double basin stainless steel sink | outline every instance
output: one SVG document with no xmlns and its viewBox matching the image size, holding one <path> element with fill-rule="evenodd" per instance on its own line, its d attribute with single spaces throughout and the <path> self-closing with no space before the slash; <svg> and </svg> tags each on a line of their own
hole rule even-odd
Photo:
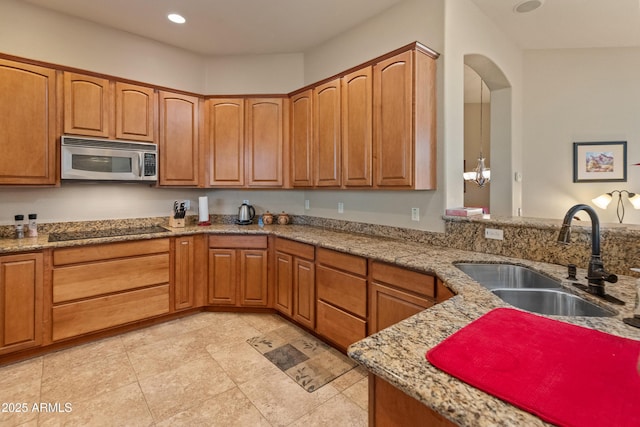
<svg viewBox="0 0 640 427">
<path fill-rule="evenodd" d="M 614 311 L 604 308 L 565 290 L 559 281 L 523 266 L 511 264 L 456 263 L 455 266 L 507 303 L 527 311 L 548 315 L 571 316 L 608 317 L 617 315 Z"/>
</svg>

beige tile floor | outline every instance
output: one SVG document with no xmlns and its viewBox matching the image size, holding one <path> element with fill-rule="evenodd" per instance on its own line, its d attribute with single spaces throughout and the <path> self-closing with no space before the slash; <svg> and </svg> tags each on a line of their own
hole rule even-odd
<svg viewBox="0 0 640 427">
<path fill-rule="evenodd" d="M 311 394 L 307 392 L 249 345 L 246 339 L 272 331 L 287 337 L 303 334 L 301 330 L 278 316 L 270 314 L 200 313 L 188 317 L 46 355 L 0 368 L 0 426 L 244 426 L 367 426 L 367 385 L 366 370 L 355 368 Z M 36 410 L 41 403 L 48 404 L 48 409 Z"/>
</svg>

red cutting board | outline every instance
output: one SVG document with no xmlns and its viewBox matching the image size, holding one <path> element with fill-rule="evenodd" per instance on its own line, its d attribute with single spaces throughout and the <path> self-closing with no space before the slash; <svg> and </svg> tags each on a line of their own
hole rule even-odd
<svg viewBox="0 0 640 427">
<path fill-rule="evenodd" d="M 624 338 L 509 308 L 499 308 L 488 313 L 455 333 L 427 352 L 426 357 L 433 365 L 473 386 L 538 416 L 545 421 L 562 426 L 640 426 L 640 375 L 638 366 L 640 354 L 640 341 Z"/>
</svg>

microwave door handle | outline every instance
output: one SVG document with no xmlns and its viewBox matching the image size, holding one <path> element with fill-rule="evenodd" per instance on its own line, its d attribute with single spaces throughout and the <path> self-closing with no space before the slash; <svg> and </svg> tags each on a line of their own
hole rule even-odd
<svg viewBox="0 0 640 427">
<path fill-rule="evenodd" d="M 143 153 L 138 153 L 139 165 L 139 176 L 141 179 L 144 173 L 144 160 Z"/>
</svg>

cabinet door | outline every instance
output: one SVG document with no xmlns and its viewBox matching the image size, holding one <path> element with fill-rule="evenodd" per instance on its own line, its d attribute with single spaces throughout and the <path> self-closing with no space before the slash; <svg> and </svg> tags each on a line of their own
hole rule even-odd
<svg viewBox="0 0 640 427">
<path fill-rule="evenodd" d="M 313 136 L 313 131 L 312 90 L 310 89 L 291 97 L 291 178 L 292 186 L 297 187 L 311 187 L 313 183 L 312 167 L 313 163 L 313 150 L 312 146 Z"/>
<path fill-rule="evenodd" d="M 413 51 L 407 51 L 374 65 L 374 132 L 375 184 L 380 187 L 411 187 L 413 183 L 413 147 L 414 137 L 412 129 L 413 105 Z"/>
<path fill-rule="evenodd" d="M 378 284 L 374 282 L 370 284 L 369 308 L 370 312 L 369 334 L 375 333 L 383 329 L 401 321 L 433 305 L 433 301 L 410 294 L 402 291 Z"/>
<path fill-rule="evenodd" d="M 149 142 L 154 142 L 156 121 L 156 109 L 155 92 L 153 88 L 129 84 L 121 82 L 115 82 L 116 102 L 116 118 L 115 122 L 116 126 L 116 138 L 138 141 Z"/>
<path fill-rule="evenodd" d="M 36 254 L 25 254 L 5 256 L 0 257 L 0 354 L 40 345 L 42 338 L 43 290 L 43 258 L 42 253 Z"/>
<path fill-rule="evenodd" d="M 199 104 L 200 100 L 196 97 L 160 91 L 159 96 L 160 101 L 159 168 L 159 185 L 197 186 L 199 182 Z"/>
<path fill-rule="evenodd" d="M 341 152 L 340 87 L 340 78 L 314 88 L 314 96 L 313 100 L 314 110 L 314 148 L 315 168 L 314 185 L 320 187 L 333 187 L 340 186 Z"/>
<path fill-rule="evenodd" d="M 189 237 L 181 237 L 175 239 L 174 278 L 174 309 L 177 310 L 190 308 L 194 306 L 194 289 L 195 247 L 194 236 Z"/>
<path fill-rule="evenodd" d="M 83 75 L 70 72 L 64 72 L 64 133 L 108 138 L 110 134 L 110 128 L 113 100 L 113 96 L 109 80 L 96 77 Z"/>
<path fill-rule="evenodd" d="M 247 118 L 246 125 L 246 140 L 247 146 L 246 151 L 247 185 L 251 187 L 283 187 L 283 153 L 284 141 L 283 136 L 284 114 L 284 100 L 280 98 L 247 98 L 246 113 Z"/>
<path fill-rule="evenodd" d="M 280 252 L 276 252 L 275 257 L 275 273 L 276 277 L 275 290 L 275 308 L 282 313 L 289 317 L 293 317 L 293 286 L 294 270 L 293 257 L 288 254 Z"/>
<path fill-rule="evenodd" d="M 372 187 L 372 155 L 373 141 L 372 137 L 373 127 L 372 111 L 373 107 L 372 94 L 373 90 L 372 81 L 372 67 L 369 66 L 346 75 L 342 79 L 342 158 L 343 170 L 342 181 L 344 187 Z"/>
<path fill-rule="evenodd" d="M 209 273 L 208 304 L 232 305 L 236 305 L 237 299 L 237 295 L 236 290 L 238 281 L 237 278 L 237 260 L 236 251 L 232 249 L 209 249 Z"/>
<path fill-rule="evenodd" d="M 266 307 L 268 303 L 267 284 L 267 250 L 250 250 L 239 250 L 240 264 L 240 285 L 241 305 L 246 306 L 259 306 Z"/>
<path fill-rule="evenodd" d="M 58 131 L 56 127 L 56 71 L 49 69 L 0 59 L 0 154 L 0 184 L 55 184 L 57 179 L 56 142 Z"/>
<path fill-rule="evenodd" d="M 294 298 L 294 311 L 293 318 L 301 324 L 311 329 L 315 329 L 315 304 L 316 306 L 314 262 L 295 258 L 293 268 Z"/>
<path fill-rule="evenodd" d="M 242 187 L 245 182 L 245 169 L 244 164 L 245 154 L 244 123 L 244 99 L 240 98 L 231 99 L 207 99 L 207 137 L 209 177 L 208 186 L 223 186 Z"/>
</svg>

